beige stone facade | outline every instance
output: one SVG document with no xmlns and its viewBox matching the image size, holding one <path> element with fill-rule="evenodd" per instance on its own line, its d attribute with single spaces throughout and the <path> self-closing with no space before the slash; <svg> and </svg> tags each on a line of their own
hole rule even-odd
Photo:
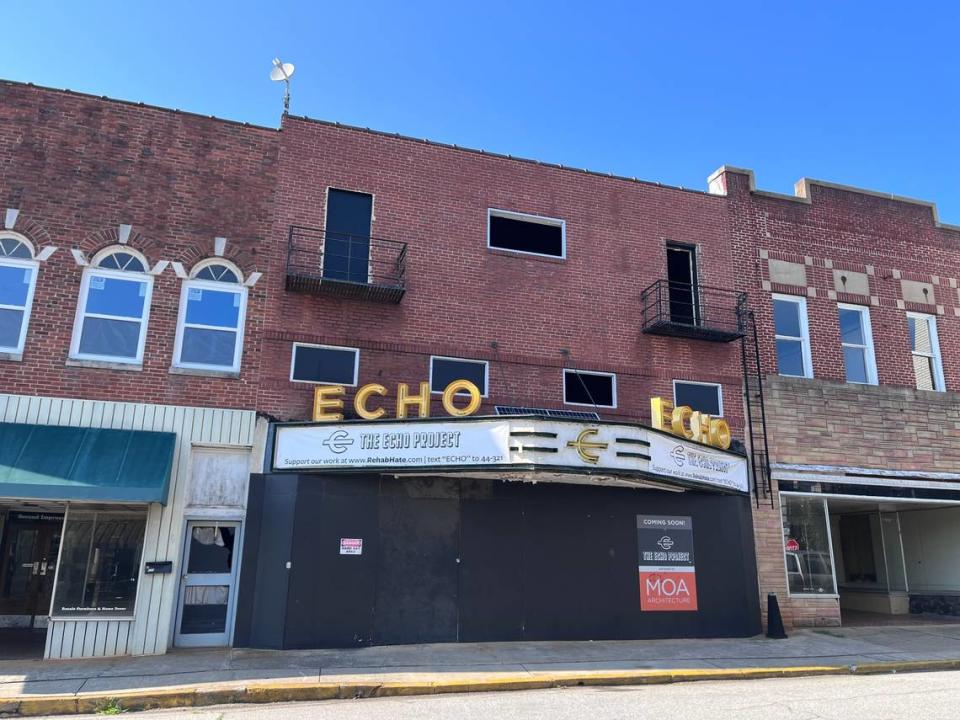
<svg viewBox="0 0 960 720">
<path fill-rule="evenodd" d="M 764 382 L 770 451 L 775 465 L 798 465 L 874 469 L 879 473 L 933 473 L 956 474 L 960 469 L 960 397 L 953 393 L 941 393 L 902 387 L 857 385 L 838 382 L 771 375 Z M 785 624 L 789 627 L 841 625 L 839 597 L 791 597 L 787 589 L 779 488 L 774 479 L 772 497 L 761 500 L 754 517 L 760 592 L 777 594 Z"/>
</svg>

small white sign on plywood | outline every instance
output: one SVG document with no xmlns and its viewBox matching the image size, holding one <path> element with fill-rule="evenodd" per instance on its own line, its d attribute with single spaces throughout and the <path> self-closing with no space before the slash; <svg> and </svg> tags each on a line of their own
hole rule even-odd
<svg viewBox="0 0 960 720">
<path fill-rule="evenodd" d="M 363 540 L 360 538 L 340 538 L 340 555 L 362 555 Z"/>
<path fill-rule="evenodd" d="M 650 472 L 744 492 L 749 490 L 746 461 L 742 458 L 714 450 L 706 446 L 680 441 L 651 431 L 648 435 L 650 460 L 649 467 Z"/>
</svg>

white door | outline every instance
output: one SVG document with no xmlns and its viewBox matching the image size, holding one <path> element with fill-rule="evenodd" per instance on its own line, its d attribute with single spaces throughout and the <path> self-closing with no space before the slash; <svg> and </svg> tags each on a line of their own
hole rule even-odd
<svg viewBox="0 0 960 720">
<path fill-rule="evenodd" d="M 210 646 L 226 646 L 230 644 L 233 624 L 237 567 L 240 559 L 237 555 L 240 527 L 239 522 L 207 521 L 188 521 L 186 532 L 175 637 L 175 645 L 183 647 Z"/>
</svg>

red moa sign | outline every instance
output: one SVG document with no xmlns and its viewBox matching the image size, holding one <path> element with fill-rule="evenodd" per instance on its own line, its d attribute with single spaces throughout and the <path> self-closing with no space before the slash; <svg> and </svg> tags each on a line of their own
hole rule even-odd
<svg viewBox="0 0 960 720">
<path fill-rule="evenodd" d="M 692 568 L 678 572 L 645 572 L 641 570 L 639 574 L 640 584 L 640 603 L 642 611 L 697 611 L 697 598 L 695 573 Z"/>
<path fill-rule="evenodd" d="M 695 566 L 692 516 L 681 516 L 637 515 L 638 563 L 640 590 L 640 606 L 642 611 L 694 611 L 698 610 Z"/>
</svg>

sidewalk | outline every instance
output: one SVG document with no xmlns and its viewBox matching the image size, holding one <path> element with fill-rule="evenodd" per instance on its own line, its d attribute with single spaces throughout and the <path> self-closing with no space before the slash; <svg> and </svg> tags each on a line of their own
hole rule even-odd
<svg viewBox="0 0 960 720">
<path fill-rule="evenodd" d="M 348 697 L 544 687 L 580 684 L 631 684 L 739 677 L 960 668 L 960 624 L 809 629 L 795 632 L 788 640 L 746 639 L 446 644 L 301 651 L 229 650 L 174 651 L 166 656 L 56 661 L 0 661 L 0 713 L 25 714 L 89 711 L 109 698 L 117 698 L 127 708 Z"/>
</svg>

